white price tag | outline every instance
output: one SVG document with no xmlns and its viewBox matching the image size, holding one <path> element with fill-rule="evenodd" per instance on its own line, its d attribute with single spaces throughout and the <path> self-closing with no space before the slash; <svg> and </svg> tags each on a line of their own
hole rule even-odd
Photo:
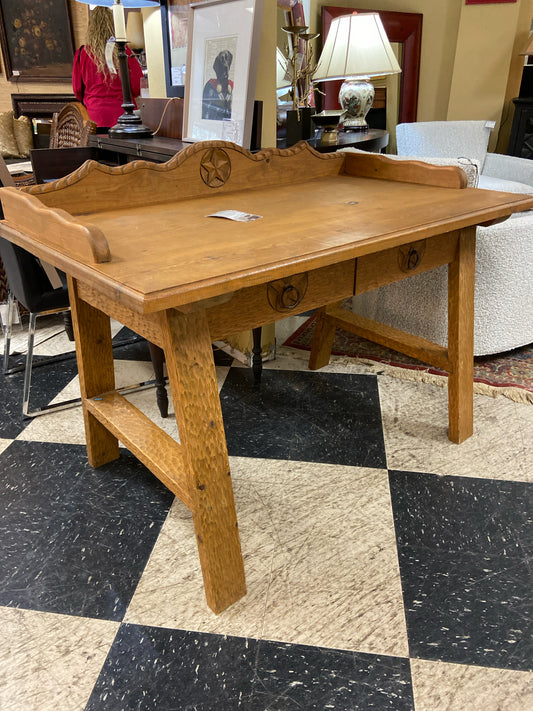
<svg viewBox="0 0 533 711">
<path fill-rule="evenodd" d="M 249 222 L 254 221 L 261 218 L 262 216 L 243 212 L 235 210 L 223 210 L 209 215 L 206 217 L 216 217 L 228 219 L 236 221 Z"/>
</svg>

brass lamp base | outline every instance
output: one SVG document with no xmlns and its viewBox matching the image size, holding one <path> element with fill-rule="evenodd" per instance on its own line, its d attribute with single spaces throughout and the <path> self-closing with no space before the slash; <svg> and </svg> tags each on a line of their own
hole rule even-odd
<svg viewBox="0 0 533 711">
<path fill-rule="evenodd" d="M 320 137 L 320 141 L 321 145 L 336 145 L 338 142 L 338 132 L 337 127 L 325 127 Z"/>
</svg>

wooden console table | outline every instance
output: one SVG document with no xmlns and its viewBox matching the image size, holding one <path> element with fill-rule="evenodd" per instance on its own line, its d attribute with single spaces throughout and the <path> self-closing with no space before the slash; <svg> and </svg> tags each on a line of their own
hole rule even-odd
<svg viewBox="0 0 533 711">
<path fill-rule="evenodd" d="M 338 131 L 337 144 L 326 144 L 322 145 L 319 138 L 312 138 L 307 141 L 311 147 L 321 153 L 327 153 L 334 152 L 343 148 L 352 147 L 370 152 L 379 152 L 387 146 L 389 142 L 389 133 L 385 130 L 371 128 L 366 131 Z M 286 148 L 285 139 L 280 139 L 277 143 L 277 148 Z"/>
<path fill-rule="evenodd" d="M 155 136 L 147 138 L 120 139 L 111 137 L 106 134 L 95 134 L 89 137 L 89 146 L 100 149 L 108 156 L 114 154 L 118 164 L 140 159 L 158 162 L 166 162 L 176 154 L 192 144 L 177 139 L 166 137 Z"/>
<path fill-rule="evenodd" d="M 110 137 L 106 134 L 96 134 L 89 137 L 89 146 L 95 149 L 99 149 L 104 157 L 108 159 L 114 155 L 117 165 L 139 159 L 157 162 L 166 162 L 173 156 L 192 144 L 179 139 L 157 136 L 141 139 L 119 139 Z M 339 132 L 338 144 L 332 145 L 321 145 L 319 140 L 313 138 L 307 142 L 320 153 L 334 152 L 341 148 L 352 147 L 371 152 L 379 152 L 389 144 L 389 134 L 386 130 L 370 129 L 364 132 Z M 278 148 L 285 148 L 284 141 L 278 142 Z"/>
<path fill-rule="evenodd" d="M 476 225 L 501 220 L 512 213 L 533 207 L 533 197 L 467 188 L 463 171 L 365 154 L 319 154 L 304 143 L 283 151 L 272 149 L 252 154 L 233 144 L 217 141 L 194 144 L 163 165 L 141 161 L 113 168 L 89 161 L 74 173 L 56 182 L 22 189 L 0 188 L 5 219 L 0 222 L 0 234 L 68 273 L 89 461 L 95 468 L 119 457 L 119 439 L 192 511 L 207 601 L 216 614 L 246 594 L 245 578 L 211 342 L 224 335 L 239 332 L 317 307 L 323 307 L 314 339 L 310 365 L 316 368 L 327 362 L 336 325 L 391 345 L 449 371 L 449 438 L 458 443 L 471 435 L 473 412 L 473 298 Z M 442 265 L 449 264 L 449 348 L 444 348 L 396 330 L 373 324 L 337 307 L 345 297 Z M 115 390 L 110 327 L 111 316 L 164 349 L 180 438 L 178 444 Z M 208 216 L 214 212 L 231 209 L 262 216 L 246 223 Z"/>
</svg>

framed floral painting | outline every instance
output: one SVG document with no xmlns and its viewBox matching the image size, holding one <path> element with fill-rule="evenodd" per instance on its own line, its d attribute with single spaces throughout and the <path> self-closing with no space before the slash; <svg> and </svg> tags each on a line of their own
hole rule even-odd
<svg viewBox="0 0 533 711">
<path fill-rule="evenodd" d="M 0 0 L 0 42 L 7 79 L 11 81 L 48 81 L 71 80 L 74 47 L 67 0 Z"/>
</svg>

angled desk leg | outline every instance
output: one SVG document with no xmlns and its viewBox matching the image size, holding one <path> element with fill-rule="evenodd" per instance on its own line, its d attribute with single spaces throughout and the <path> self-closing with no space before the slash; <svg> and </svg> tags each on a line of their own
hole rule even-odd
<svg viewBox="0 0 533 711">
<path fill-rule="evenodd" d="M 341 306 L 341 301 L 322 307 L 317 311 L 317 319 L 313 336 L 309 361 L 308 366 L 310 370 L 317 370 L 329 364 L 336 328 L 336 324 L 327 318 L 328 309 L 332 310 Z"/>
<path fill-rule="evenodd" d="M 449 439 L 456 443 L 461 443 L 473 434 L 473 378 L 474 314 L 475 262 L 476 227 L 462 229 L 459 237 L 456 256 L 453 262 L 449 263 L 448 282 L 448 347 L 450 366 L 448 387 L 449 409 Z"/>
<path fill-rule="evenodd" d="M 73 319 L 77 359 L 82 400 L 115 390 L 115 384 L 110 320 L 108 316 L 79 298 L 77 282 L 70 275 L 68 279 L 70 303 Z M 88 459 L 91 466 L 98 467 L 119 457 L 118 440 L 89 412 L 83 401 L 83 412 L 85 425 Z"/>
<path fill-rule="evenodd" d="M 243 563 L 217 381 L 207 317 L 204 310 L 185 314 L 172 308 L 161 314 L 161 327 L 167 368 L 182 450 L 184 466 L 187 472 L 192 511 L 207 603 L 215 613 L 219 613 L 246 594 L 246 589 Z"/>
</svg>

